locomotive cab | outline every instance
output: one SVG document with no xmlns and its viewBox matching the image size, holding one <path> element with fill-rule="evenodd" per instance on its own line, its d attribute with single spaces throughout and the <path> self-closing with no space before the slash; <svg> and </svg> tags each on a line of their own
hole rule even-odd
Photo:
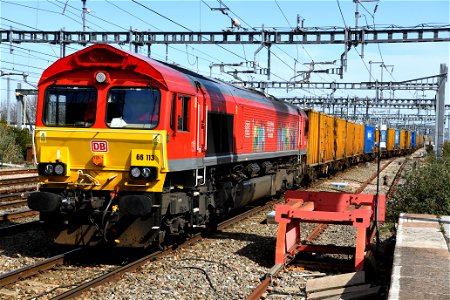
<svg viewBox="0 0 450 300">
<path fill-rule="evenodd" d="M 40 181 L 39 192 L 31 194 L 28 199 L 29 207 L 40 212 L 41 221 L 57 243 L 91 245 L 107 242 L 118 244 L 122 246 L 141 247 L 160 240 L 163 233 L 160 229 L 162 210 L 161 197 L 168 168 L 167 157 L 166 130 L 157 130 L 170 120 L 166 120 L 160 109 L 167 109 L 162 100 L 165 87 L 157 81 L 134 70 L 119 70 L 114 66 L 120 64 L 126 66 L 133 63 L 126 54 L 121 54 L 104 47 L 99 47 L 93 50 L 83 51 L 58 61 L 44 73 L 39 84 L 39 100 L 35 136 L 35 143 Z M 71 67 L 65 73 L 57 70 Z M 143 228 L 147 228 L 146 232 L 141 232 Z"/>
</svg>

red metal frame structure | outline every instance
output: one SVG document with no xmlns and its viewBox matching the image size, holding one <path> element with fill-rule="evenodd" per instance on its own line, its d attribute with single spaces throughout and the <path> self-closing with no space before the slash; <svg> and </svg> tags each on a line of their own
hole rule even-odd
<svg viewBox="0 0 450 300">
<path fill-rule="evenodd" d="M 354 254 L 356 270 L 363 270 L 364 266 L 364 257 L 366 249 L 369 247 L 375 230 L 375 222 L 376 195 L 370 194 L 353 194 L 325 192 L 287 191 L 285 194 L 286 204 L 277 205 L 275 219 L 279 224 L 276 247 L 275 263 L 286 264 L 287 257 L 292 256 L 301 251 L 325 253 Z M 301 242 L 300 227 L 302 222 L 312 223 L 352 225 L 357 228 L 356 237 L 356 243 L 355 247 L 344 247 L 306 244 Z M 383 222 L 385 218 L 385 205 L 386 199 L 385 195 L 379 195 L 378 204 L 378 221 Z"/>
</svg>

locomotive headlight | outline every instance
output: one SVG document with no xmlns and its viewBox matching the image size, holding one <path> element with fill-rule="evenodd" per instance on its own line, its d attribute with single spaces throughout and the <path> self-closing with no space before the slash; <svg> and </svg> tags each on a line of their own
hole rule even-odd
<svg viewBox="0 0 450 300">
<path fill-rule="evenodd" d="M 64 165 L 60 164 L 58 164 L 54 167 L 54 171 L 56 175 L 63 175 L 65 170 L 64 169 Z"/>
<path fill-rule="evenodd" d="M 151 172 L 150 168 L 145 167 L 145 168 L 142 169 L 142 177 L 146 178 L 150 177 L 151 173 Z"/>
<path fill-rule="evenodd" d="M 141 173 L 141 170 L 137 167 L 132 167 L 130 171 L 132 177 L 136 178 L 140 177 Z"/>
<path fill-rule="evenodd" d="M 95 74 L 95 78 L 98 83 L 102 83 L 106 82 L 107 77 L 105 73 L 103 72 L 98 72 Z"/>
<path fill-rule="evenodd" d="M 46 166 L 45 164 L 44 171 L 46 174 L 51 175 L 53 172 L 54 168 L 52 164 L 47 164 Z"/>
</svg>

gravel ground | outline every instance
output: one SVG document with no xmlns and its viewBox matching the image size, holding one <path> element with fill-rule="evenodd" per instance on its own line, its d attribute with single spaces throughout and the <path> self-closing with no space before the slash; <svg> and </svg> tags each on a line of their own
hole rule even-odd
<svg viewBox="0 0 450 300">
<path fill-rule="evenodd" d="M 125 274 L 118 282 L 95 288 L 82 295 L 81 299 L 244 299 L 259 284 L 260 278 L 274 265 L 275 243 L 277 225 L 264 223 L 268 209 L 213 236 L 186 248 L 178 250 L 168 256 L 146 264 L 135 272 Z M 49 256 L 57 254 L 60 249 L 49 242 L 41 230 L 34 230 L 11 237 L 3 237 L 0 241 L 0 270 L 4 272 L 41 260 Z M 347 171 L 341 172 L 331 179 L 320 179 L 314 190 L 351 192 L 368 178 L 377 169 L 374 162 L 360 165 Z M 304 299 L 302 290 L 308 278 L 325 275 L 317 272 L 296 269 L 282 272 L 276 281 L 275 292 L 287 299 Z M 353 226 L 341 226 L 352 229 L 350 231 L 339 228 L 327 230 L 320 238 L 320 242 L 325 244 L 338 241 L 354 242 Z M 0 299 L 11 299 L 19 297 L 29 297 L 30 293 L 25 292 L 20 289 L 10 290 L 3 288 L 0 292 Z M 70 269 L 73 279 L 80 279 L 91 273 L 89 267 Z M 68 283 L 67 279 L 62 276 L 55 276 L 54 280 L 44 279 L 48 289 L 52 289 L 54 285 Z M 393 174 L 399 166 L 396 160 L 382 173 L 382 177 L 386 175 L 388 180 L 393 180 Z M 102 272 L 112 266 L 96 266 L 94 272 Z M 376 185 L 369 185 L 365 192 L 374 194 Z M 380 185 L 380 193 L 387 193 L 387 186 Z M 341 188 L 335 182 L 347 184 Z"/>
<path fill-rule="evenodd" d="M 60 247 L 51 243 L 41 229 L 34 229 L 11 236 L 4 236 L 0 238 L 0 272 L 3 273 L 43 260 L 47 257 L 61 253 Z"/>
</svg>

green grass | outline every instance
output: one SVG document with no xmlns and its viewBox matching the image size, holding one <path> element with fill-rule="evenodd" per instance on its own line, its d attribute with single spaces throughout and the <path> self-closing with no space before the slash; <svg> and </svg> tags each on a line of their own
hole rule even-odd
<svg viewBox="0 0 450 300">
<path fill-rule="evenodd" d="M 405 175 L 406 182 L 399 187 L 387 205 L 386 218 L 387 223 L 396 223 L 400 213 L 413 213 L 443 215 L 450 215 L 450 143 L 444 143 L 444 158 L 441 160 L 436 160 L 431 152 L 428 157 L 426 163 L 415 167 Z M 392 228 L 394 226 L 386 224 L 386 227 Z"/>
</svg>

